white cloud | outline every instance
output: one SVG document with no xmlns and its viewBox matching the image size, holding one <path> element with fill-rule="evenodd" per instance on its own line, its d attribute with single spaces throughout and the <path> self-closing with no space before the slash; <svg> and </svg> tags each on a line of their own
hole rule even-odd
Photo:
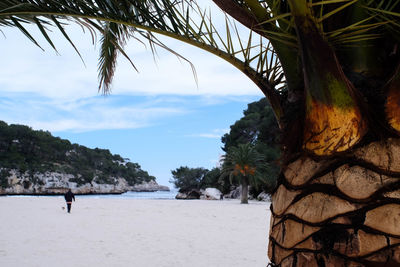
<svg viewBox="0 0 400 267">
<path fill-rule="evenodd" d="M 46 51 L 44 52 L 34 45 L 16 29 L 10 28 L 1 28 L 7 38 L 0 38 L 1 50 L 7 52 L 2 54 L 2 63 L 0 81 L 0 92 L 27 92 L 39 94 L 47 98 L 76 99 L 98 95 L 97 61 L 98 51 L 91 43 L 90 33 L 83 34 L 81 28 L 72 25 L 66 28 L 84 58 L 86 68 L 74 50 L 58 31 L 54 30 L 52 37 L 60 54 L 59 56 L 47 43 L 35 27 L 28 27 Z M 146 49 L 139 43 L 131 41 L 126 45 L 126 50 L 139 70 L 139 74 L 134 70 L 127 60 L 120 56 L 113 84 L 113 94 L 150 95 L 166 94 L 179 95 L 206 95 L 227 96 L 262 95 L 261 91 L 242 73 L 224 61 L 215 56 L 201 50 L 171 39 L 162 38 L 173 48 L 187 58 L 195 65 L 198 78 L 197 86 L 190 66 L 185 61 L 180 61 L 173 55 L 159 48 L 157 63 L 153 61 L 151 51 Z"/>
<path fill-rule="evenodd" d="M 67 101 L 41 100 L 32 95 L 33 100 L 21 101 L 15 101 L 8 99 L 1 101 L 9 104 L 0 106 L 0 111 L 2 114 L 2 119 L 9 123 L 27 124 L 35 129 L 42 129 L 52 131 L 65 131 L 80 132 L 107 129 L 128 129 L 148 127 L 154 124 L 161 119 L 184 114 L 188 111 L 181 107 L 169 107 L 158 104 L 152 105 L 148 103 L 124 104 L 119 101 L 119 99 L 98 97 L 86 99 L 76 102 Z"/>
<path fill-rule="evenodd" d="M 196 137 L 205 138 L 220 139 L 224 134 L 229 132 L 229 129 L 215 129 L 208 133 L 198 133 L 194 134 L 186 135 L 186 137 Z"/>
<path fill-rule="evenodd" d="M 195 66 L 198 80 L 198 84 L 196 84 L 193 73 L 189 65 L 185 62 L 181 62 L 173 55 L 165 52 L 161 52 L 156 64 L 150 59 L 152 53 L 148 52 L 146 57 L 137 57 L 132 49 L 128 47 L 127 51 L 135 61 L 140 73 L 135 73 L 126 60 L 121 59 L 117 68 L 116 76 L 113 88 L 115 93 L 133 94 L 137 93 L 142 94 L 164 94 L 197 95 L 234 96 L 253 95 L 262 95 L 261 91 L 254 85 L 252 81 L 243 74 L 228 63 L 217 57 L 199 49 L 182 44 L 174 43 L 177 47 L 178 52 L 189 59 Z"/>
<path fill-rule="evenodd" d="M 111 95 L 106 97 L 100 96 L 96 96 L 78 99 L 47 98 L 33 93 L 26 93 L 16 92 L 4 94 L 0 97 L 0 114 L 2 114 L 0 120 L 4 120 L 8 123 L 13 123 L 29 125 L 35 129 L 40 129 L 52 131 L 59 131 L 82 132 L 109 129 L 131 129 L 155 126 L 166 123 L 169 119 L 187 115 L 209 107 L 221 105 L 234 101 L 245 103 L 249 103 L 251 97 L 235 97 L 226 99 L 225 97 L 217 96 L 188 96 L 172 95 L 150 96 Z M 209 132 L 187 135 L 191 137 L 214 138 L 218 139 L 230 129 L 215 129 Z"/>
<path fill-rule="evenodd" d="M 1 29 L 6 37 L 0 36 L 0 47 L 2 52 L 2 60 L 0 80 L 0 104 L 1 120 L 11 123 L 27 124 L 36 129 L 43 129 L 53 131 L 88 131 L 102 129 L 113 129 L 147 127 L 166 117 L 178 115 L 192 111 L 192 107 L 186 103 L 186 97 L 199 96 L 192 105 L 202 106 L 222 104 L 231 101 L 250 102 L 254 96 L 262 96 L 261 91 L 243 74 L 219 58 L 201 50 L 171 39 L 161 38 L 173 48 L 191 61 L 196 67 L 198 78 L 198 85 L 196 85 L 191 68 L 186 62 L 179 60 L 173 55 L 159 48 L 157 63 L 153 61 L 151 51 L 144 48 L 141 44 L 131 41 L 126 45 L 127 52 L 139 70 L 138 74 L 122 56 L 119 60 L 111 94 L 111 97 L 101 97 L 98 93 L 97 63 L 98 49 L 92 45 L 90 33 L 83 34 L 79 26 L 67 26 L 66 30 L 80 51 L 85 62 L 86 67 L 77 54 L 56 28 L 51 36 L 60 54 L 60 56 L 51 48 L 36 27 L 27 27 L 46 51 L 44 52 L 34 45 L 17 29 L 5 27 Z M 196 135 L 205 138 L 219 138 L 224 132 L 211 132 Z M 149 99 L 141 103 L 130 101 L 134 95 L 142 99 L 148 97 Z"/>
</svg>

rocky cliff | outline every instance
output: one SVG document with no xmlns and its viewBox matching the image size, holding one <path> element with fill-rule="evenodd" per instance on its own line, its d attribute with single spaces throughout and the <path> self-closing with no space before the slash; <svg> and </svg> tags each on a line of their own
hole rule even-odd
<svg viewBox="0 0 400 267">
<path fill-rule="evenodd" d="M 131 162 L 128 158 L 124 158 L 117 154 L 113 154 L 107 149 L 96 148 L 92 149 L 78 144 L 72 144 L 68 140 L 55 137 L 48 131 L 36 131 L 27 126 L 10 124 L 0 121 L 0 194 L 60 194 L 71 188 L 76 194 L 99 194 L 122 193 L 128 191 L 148 191 L 169 190 L 168 187 L 159 186 L 155 181 L 156 177 L 152 176 L 137 163 Z"/>
<path fill-rule="evenodd" d="M 76 194 L 120 194 L 129 191 L 144 191 L 148 192 L 157 191 L 170 191 L 167 186 L 158 185 L 155 181 L 143 182 L 132 186 L 122 177 L 110 177 L 107 183 L 97 183 L 95 178 L 89 183 L 79 184 L 73 181 L 78 178 L 71 174 L 55 172 L 50 172 L 30 174 L 29 172 L 21 173 L 14 169 L 6 171 L 7 175 L 1 179 L 7 183 L 0 185 L 0 195 L 25 194 L 51 195 L 54 194 L 64 194 L 69 187 Z"/>
</svg>

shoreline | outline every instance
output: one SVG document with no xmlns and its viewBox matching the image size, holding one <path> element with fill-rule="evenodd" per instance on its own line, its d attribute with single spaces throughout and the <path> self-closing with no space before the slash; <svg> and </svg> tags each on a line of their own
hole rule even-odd
<svg viewBox="0 0 400 267">
<path fill-rule="evenodd" d="M 74 194 L 77 198 L 81 197 L 86 198 L 90 198 L 97 199 L 95 198 L 108 199 L 130 199 L 153 200 L 166 200 L 187 201 L 191 202 L 200 201 L 223 202 L 227 201 L 230 202 L 236 202 L 240 203 L 240 198 L 207 199 L 205 198 L 193 199 L 177 199 L 176 197 L 177 191 L 169 190 L 171 191 L 130 191 L 123 193 L 104 193 L 96 194 L 98 193 L 78 194 Z M 31 197 L 33 198 L 60 197 L 60 198 L 64 196 L 64 194 L 10 194 L 6 195 L 0 195 L 0 199 L 8 197 L 15 198 L 21 197 L 22 198 L 27 198 Z M 255 204 L 256 203 L 270 205 L 270 201 L 261 200 L 255 199 L 248 199 L 249 203 Z M 152 195 L 153 192 L 156 195 Z"/>
<path fill-rule="evenodd" d="M 152 191 L 130 191 L 122 192 L 100 193 L 91 192 L 87 193 L 74 193 L 75 196 L 96 195 L 120 195 L 131 192 L 138 193 L 146 193 L 165 192 L 170 192 L 170 190 L 156 190 Z M 8 193 L 6 194 L 0 194 L 0 197 L 5 196 L 64 196 L 64 193 L 38 193 L 34 194 L 26 193 Z"/>
</svg>

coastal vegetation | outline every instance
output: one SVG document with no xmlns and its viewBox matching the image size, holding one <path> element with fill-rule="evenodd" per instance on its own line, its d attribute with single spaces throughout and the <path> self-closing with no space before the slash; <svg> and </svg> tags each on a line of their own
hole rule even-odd
<svg viewBox="0 0 400 267">
<path fill-rule="evenodd" d="M 244 181 L 250 188 L 250 194 L 255 197 L 263 191 L 270 194 L 276 186 L 280 170 L 279 159 L 281 154 L 279 140 L 280 132 L 271 108 L 265 96 L 259 100 L 248 104 L 247 109 L 243 111 L 243 117 L 230 126 L 230 131 L 221 137 L 221 142 L 224 144 L 223 149 L 226 153 L 221 160 L 221 167 L 216 167 L 210 170 L 200 167 L 197 168 L 181 167 L 171 171 L 173 178 L 171 181 L 180 191 L 185 192 L 204 189 L 208 187 L 213 187 L 219 189 L 223 194 L 227 194 L 233 189 L 241 185 L 242 189 L 247 190 Z M 245 172 L 244 177 L 241 171 L 235 168 L 236 163 L 245 168 L 245 164 L 252 166 L 256 171 L 252 173 Z M 243 192 L 241 196 L 247 199 L 247 192 Z M 245 204 L 248 201 L 243 198 Z"/>
<path fill-rule="evenodd" d="M 400 262 L 400 229 L 398 224 L 400 209 L 400 159 L 399 155 L 400 145 L 400 34 L 400 1 L 364 0 L 212 0 L 225 12 L 248 29 L 248 32 L 238 30 L 228 17 L 222 31 L 214 24 L 211 15 L 191 0 L 150 0 L 146 1 L 78 0 L 49 1 L 9 0 L 0 3 L 0 25 L 18 27 L 30 40 L 35 41 L 22 24 L 33 23 L 38 26 L 49 43 L 53 45 L 44 26 L 52 24 L 71 42 L 64 30 L 65 23 L 75 22 L 101 36 L 101 53 L 99 63 L 100 89 L 108 94 L 119 52 L 127 57 L 123 47 L 128 38 L 138 40 L 139 36 L 150 41 L 150 46 L 158 45 L 174 52 L 151 33 L 157 33 L 185 42 L 216 55 L 236 67 L 254 82 L 268 99 L 282 133 L 282 169 L 272 199 L 271 211 L 272 215 L 268 254 L 273 266 L 398 266 Z"/>
<path fill-rule="evenodd" d="M 86 147 L 78 144 L 72 144 L 67 140 L 55 137 L 49 131 L 36 131 L 27 126 L 12 124 L 10 125 L 0 120 L 0 186 L 4 188 L 8 186 L 7 178 L 9 175 L 10 170 L 18 170 L 19 173 L 29 173 L 33 179 L 35 173 L 56 172 L 75 175 L 69 182 L 75 182 L 79 185 L 87 183 L 95 182 L 99 184 L 111 184 L 116 181 L 111 177 L 122 177 L 127 181 L 130 186 L 144 182 L 154 181 L 155 177 L 150 175 L 140 167 L 139 163 L 133 163 L 117 154 L 113 154 L 107 149 L 102 149 L 98 148 L 92 149 Z M 32 183 L 40 182 L 31 180 Z"/>
<path fill-rule="evenodd" d="M 179 189 L 180 192 L 187 192 L 193 190 L 199 190 L 204 189 L 208 187 L 213 187 L 218 188 L 222 193 L 224 190 L 223 185 L 220 181 L 221 170 L 218 168 L 214 168 L 210 170 L 201 167 L 195 168 L 190 168 L 186 166 L 183 166 L 171 171 L 172 175 L 172 179 L 170 181 L 175 187 Z"/>
<path fill-rule="evenodd" d="M 226 153 L 223 160 L 221 161 L 221 165 L 224 166 L 226 157 L 230 158 L 229 153 L 232 149 L 237 150 L 240 145 L 250 145 L 248 148 L 254 149 L 253 155 L 256 157 L 262 157 L 263 167 L 258 169 L 257 173 L 260 175 L 260 179 L 250 181 L 251 190 L 253 195 L 257 195 L 262 191 L 270 194 L 276 186 L 280 170 L 281 147 L 280 142 L 281 133 L 272 109 L 267 99 L 264 97 L 259 100 L 248 104 L 247 109 L 243 111 L 243 117 L 230 126 L 230 131 L 221 137 L 221 142 L 224 144 L 223 149 Z M 225 185 L 232 181 L 227 180 L 225 175 L 222 179 Z M 234 178 L 233 185 L 237 185 Z"/>
</svg>

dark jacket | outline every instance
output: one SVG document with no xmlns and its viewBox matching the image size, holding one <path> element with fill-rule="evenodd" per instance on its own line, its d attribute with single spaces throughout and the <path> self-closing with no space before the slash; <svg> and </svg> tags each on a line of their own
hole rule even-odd
<svg viewBox="0 0 400 267">
<path fill-rule="evenodd" d="M 75 197 L 73 193 L 72 193 L 70 189 L 64 196 L 64 197 L 67 203 L 68 202 L 72 202 L 73 199 L 75 202 Z"/>
</svg>

